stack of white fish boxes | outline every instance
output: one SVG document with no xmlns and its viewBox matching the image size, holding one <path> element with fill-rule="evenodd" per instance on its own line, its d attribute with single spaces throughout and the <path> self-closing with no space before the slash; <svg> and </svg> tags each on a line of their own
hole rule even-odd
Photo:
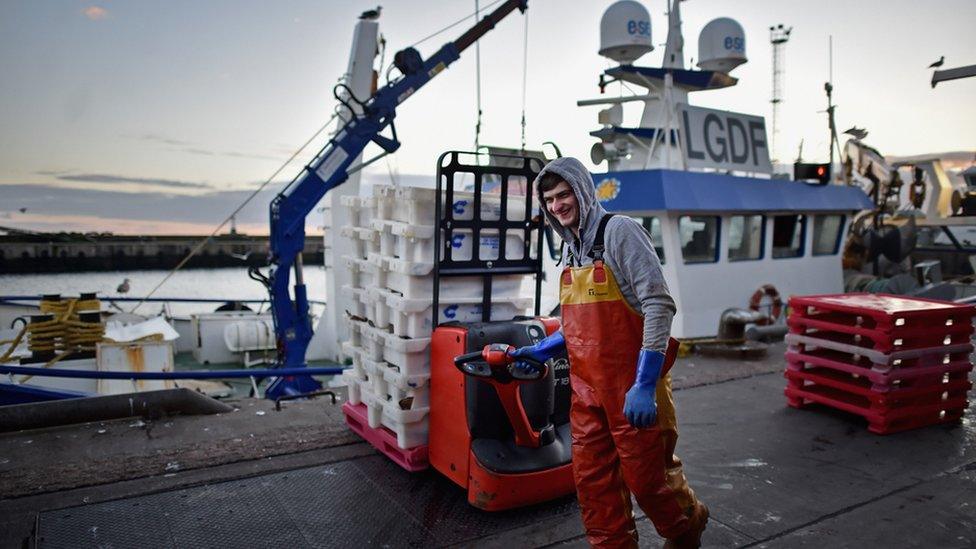
<svg viewBox="0 0 976 549">
<path fill-rule="evenodd" d="M 339 258 L 339 268 L 348 268 L 354 284 L 341 288 L 342 293 L 354 304 L 346 316 L 351 338 L 342 345 L 342 352 L 354 367 L 345 374 L 349 392 L 349 405 L 365 407 L 370 433 L 350 420 L 350 425 L 362 436 L 377 446 L 374 435 L 384 427 L 395 434 L 397 449 L 406 450 L 426 445 L 428 432 L 430 361 L 430 344 L 433 325 L 433 295 L 435 190 L 426 188 L 375 185 L 372 198 L 343 197 L 343 205 L 355 211 L 355 226 L 341 228 L 341 235 L 354 241 L 354 255 Z M 437 323 L 448 321 L 475 322 L 482 320 L 483 278 L 479 277 L 441 278 Z M 534 297 L 520 295 L 525 275 L 508 275 L 493 278 L 491 320 L 505 320 L 529 312 Z M 450 244 L 454 260 L 472 259 L 474 245 L 471 230 L 454 230 Z M 499 233 L 482 230 L 478 245 L 481 259 L 498 259 Z M 473 219 L 473 193 L 455 193 L 452 208 L 456 219 Z M 526 249 L 523 232 L 506 233 L 506 258 L 521 259 Z M 497 219 L 500 214 L 500 196 L 485 193 L 482 198 L 482 218 Z M 513 196 L 508 207 L 508 220 L 524 219 L 524 202 Z"/>
</svg>

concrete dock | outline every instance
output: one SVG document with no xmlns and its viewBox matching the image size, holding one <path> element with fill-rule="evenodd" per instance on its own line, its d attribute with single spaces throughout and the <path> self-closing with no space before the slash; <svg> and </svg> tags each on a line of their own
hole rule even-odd
<svg viewBox="0 0 976 549">
<path fill-rule="evenodd" d="M 327 399 L 287 403 L 280 413 L 267 401 L 239 400 L 236 413 L 164 418 L 148 424 L 136 418 L 0 435 L 0 543 L 4 547 L 218 547 L 409 547 L 482 546 L 489 547 L 586 546 L 575 500 L 571 497 L 526 509 L 490 514 L 468 507 L 462 491 L 433 471 L 410 475 L 362 442 L 344 426 L 339 408 Z M 976 543 L 976 431 L 971 409 L 960 424 L 936 426 L 884 436 L 868 433 L 865 420 L 816 406 L 803 410 L 788 408 L 784 395 L 782 345 L 776 345 L 764 361 L 738 361 L 690 357 L 679 360 L 673 373 L 681 439 L 677 445 L 690 483 L 712 512 L 703 540 L 705 547 L 973 547 Z M 656 547 L 662 542 L 647 519 L 640 517 L 641 546 Z"/>
</svg>

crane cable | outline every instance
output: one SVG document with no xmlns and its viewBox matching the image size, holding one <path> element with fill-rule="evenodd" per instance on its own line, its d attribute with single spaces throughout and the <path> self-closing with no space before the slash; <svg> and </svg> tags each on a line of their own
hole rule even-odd
<svg viewBox="0 0 976 549">
<path fill-rule="evenodd" d="M 521 118 L 521 151 L 524 153 L 526 149 L 526 101 L 527 79 L 527 64 L 528 42 L 528 12 L 523 13 L 524 23 L 523 50 L 523 66 Z"/>
<path fill-rule="evenodd" d="M 480 136 L 482 117 L 481 88 L 481 72 L 480 49 L 480 40 L 475 42 L 476 68 L 476 109 L 477 113 L 476 118 L 475 132 L 474 149 L 477 153 L 480 145 Z M 475 0 L 475 15 L 476 23 L 480 16 L 479 1 Z"/>
<path fill-rule="evenodd" d="M 476 13 L 469 14 L 457 20 L 445 27 L 415 42 L 407 47 L 414 47 L 458 25 L 470 18 L 477 15 L 477 11 Z M 495 0 L 486 6 L 485 10 L 487 10 L 502 2 L 504 0 Z"/>
<path fill-rule="evenodd" d="M 128 312 L 133 313 L 162 286 L 195 255 L 200 252 L 207 243 L 235 216 L 249 203 L 300 154 L 338 117 L 338 112 L 331 117 L 264 182 L 250 195 L 222 222 L 206 237 L 199 242 L 158 284 Z"/>
</svg>

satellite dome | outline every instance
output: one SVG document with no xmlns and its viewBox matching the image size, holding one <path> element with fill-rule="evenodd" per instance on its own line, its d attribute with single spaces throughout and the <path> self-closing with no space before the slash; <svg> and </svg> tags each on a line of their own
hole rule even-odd
<svg viewBox="0 0 976 549">
<path fill-rule="evenodd" d="M 736 21 L 730 18 L 723 17 L 712 20 L 704 27 L 699 36 L 699 46 L 698 51 L 699 59 L 698 66 L 704 70 L 727 73 L 747 61 L 745 46 L 745 36 L 742 26 Z"/>
<path fill-rule="evenodd" d="M 621 64 L 630 64 L 643 55 L 653 50 L 653 45 L 651 39 L 651 26 L 649 13 L 641 3 L 633 0 L 621 0 L 608 7 L 603 14 L 600 25 L 600 55 L 611 59 Z"/>
</svg>

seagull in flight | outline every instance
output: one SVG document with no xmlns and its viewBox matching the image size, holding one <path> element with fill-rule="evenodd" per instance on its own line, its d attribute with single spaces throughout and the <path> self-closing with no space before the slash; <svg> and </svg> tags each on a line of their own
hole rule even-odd
<svg viewBox="0 0 976 549">
<path fill-rule="evenodd" d="M 382 6 L 377 6 L 376 9 L 364 11 L 359 17 L 359 19 L 364 20 L 377 20 L 380 16 L 382 10 Z"/>
<path fill-rule="evenodd" d="M 942 66 L 944 64 L 945 58 L 944 56 L 940 56 L 939 60 L 931 64 L 930 64 L 928 68 L 938 68 Z"/>
<path fill-rule="evenodd" d="M 858 140 L 863 140 L 868 134 L 868 130 L 854 126 L 843 132 L 844 134 L 849 135 L 853 137 Z"/>
</svg>

